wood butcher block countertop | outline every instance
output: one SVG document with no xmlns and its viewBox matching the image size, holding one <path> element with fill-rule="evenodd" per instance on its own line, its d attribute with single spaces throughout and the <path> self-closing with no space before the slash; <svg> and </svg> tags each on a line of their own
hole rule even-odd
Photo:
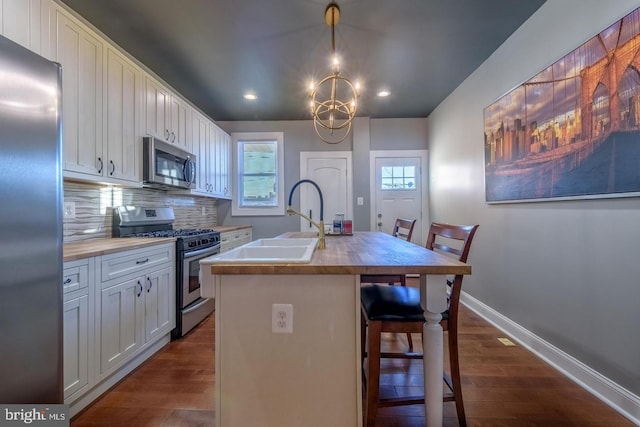
<svg viewBox="0 0 640 427">
<path fill-rule="evenodd" d="M 373 274 L 471 274 L 471 266 L 419 246 L 380 232 L 357 232 L 350 236 L 326 236 L 326 250 L 316 249 L 309 264 L 284 264 L 266 263 L 262 264 L 244 263 L 227 263 L 211 264 L 211 274 L 218 274 Z M 278 236 L 278 238 L 293 238 L 316 237 L 318 233 L 289 232 Z"/>
<path fill-rule="evenodd" d="M 216 231 L 220 232 L 221 233 L 239 230 L 241 229 L 252 228 L 252 226 L 250 225 L 227 225 L 225 226 L 213 226 L 212 228 Z"/>
<path fill-rule="evenodd" d="M 163 243 L 171 242 L 175 242 L 176 238 L 140 238 L 132 237 L 130 238 L 107 238 L 91 239 L 75 242 L 65 243 L 63 247 L 63 258 L 65 262 L 117 252 L 125 250 L 135 249 L 147 247 Z"/>
</svg>

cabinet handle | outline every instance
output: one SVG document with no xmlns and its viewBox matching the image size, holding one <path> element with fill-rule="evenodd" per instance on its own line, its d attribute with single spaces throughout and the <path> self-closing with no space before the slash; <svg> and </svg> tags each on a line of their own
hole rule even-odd
<svg viewBox="0 0 640 427">
<path fill-rule="evenodd" d="M 137 297 L 140 297 L 142 293 L 143 289 L 143 287 L 139 280 L 137 282 L 138 286 L 139 284 L 140 289 L 137 295 Z"/>
<path fill-rule="evenodd" d="M 175 138 L 175 133 L 173 132 L 171 132 L 171 142 L 175 142 L 176 136 Z"/>
<path fill-rule="evenodd" d="M 149 261 L 148 257 L 147 259 L 142 260 L 140 261 L 136 261 L 137 266 L 138 265 L 143 264 Z"/>
<path fill-rule="evenodd" d="M 65 284 L 71 283 L 72 279 L 71 278 L 68 278 L 62 283 Z"/>
<path fill-rule="evenodd" d="M 114 163 L 110 159 L 110 165 L 112 166 L 112 170 L 111 170 L 110 174 L 112 177 L 114 173 L 116 168 Z"/>
<path fill-rule="evenodd" d="M 98 171 L 99 174 L 101 174 L 103 169 L 103 162 L 100 156 L 99 158 L 98 156 L 98 160 L 100 164 Z"/>
<path fill-rule="evenodd" d="M 165 138 L 168 142 L 169 141 L 170 135 L 170 133 L 168 129 L 165 129 Z"/>
<path fill-rule="evenodd" d="M 147 277 L 148 286 L 147 289 L 147 293 L 151 290 L 152 286 L 153 283 L 149 277 Z"/>
</svg>

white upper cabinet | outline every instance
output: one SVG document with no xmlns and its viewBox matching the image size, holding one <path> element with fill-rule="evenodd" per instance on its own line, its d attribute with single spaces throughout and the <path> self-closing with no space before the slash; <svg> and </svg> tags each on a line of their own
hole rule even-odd
<svg viewBox="0 0 640 427">
<path fill-rule="evenodd" d="M 98 182 L 105 182 L 138 186 L 140 182 L 142 87 L 142 70 L 98 35 L 59 6 L 53 6 L 52 16 L 53 50 L 54 58 L 62 64 L 63 88 L 63 152 L 65 177 Z"/>
<path fill-rule="evenodd" d="M 192 117 L 192 129 L 191 133 L 192 139 L 192 147 L 193 153 L 197 156 L 196 177 L 196 188 L 191 192 L 197 194 L 205 194 L 209 192 L 208 159 L 207 155 L 209 147 L 208 136 L 208 125 L 209 121 L 202 115 L 194 110 Z"/>
<path fill-rule="evenodd" d="M 62 66 L 63 94 L 63 146 L 65 175 L 85 179 L 89 176 L 102 176 L 107 166 L 103 151 L 103 65 L 104 43 L 96 34 L 58 7 L 54 5 L 52 25 L 53 56 Z"/>
<path fill-rule="evenodd" d="M 0 0 L 0 34 L 46 58 L 51 59 L 50 45 L 49 14 L 50 0 Z"/>
<path fill-rule="evenodd" d="M 230 165 L 230 152 L 231 139 L 229 135 L 213 123 L 210 123 L 210 137 L 212 145 L 212 158 L 210 159 L 212 166 L 211 177 L 212 175 L 213 194 L 218 198 L 231 199 L 230 177 L 229 173 Z"/>
<path fill-rule="evenodd" d="M 201 114 L 194 110 L 192 117 L 191 139 L 194 152 L 197 156 L 198 162 L 196 184 L 196 189 L 192 190 L 192 194 L 196 194 L 223 199 L 231 198 L 231 189 L 229 180 L 230 160 L 230 136 Z"/>
<path fill-rule="evenodd" d="M 142 98 L 142 70 L 113 48 L 109 47 L 107 51 L 105 89 L 106 107 L 106 140 L 107 144 L 106 157 L 108 161 L 106 172 L 108 177 L 135 182 L 140 181 L 141 130 Z"/>
<path fill-rule="evenodd" d="M 191 107 L 182 99 L 149 75 L 145 75 L 145 130 L 147 134 L 163 140 L 177 145 L 189 152 L 192 148 L 188 136 L 188 130 L 191 114 Z"/>
</svg>

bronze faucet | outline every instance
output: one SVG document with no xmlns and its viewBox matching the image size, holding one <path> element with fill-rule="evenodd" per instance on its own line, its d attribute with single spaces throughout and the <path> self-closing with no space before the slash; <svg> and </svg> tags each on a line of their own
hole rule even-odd
<svg viewBox="0 0 640 427">
<path fill-rule="evenodd" d="M 290 215 L 296 214 L 305 219 L 315 226 L 319 230 L 319 234 L 318 249 L 325 249 L 326 247 L 325 234 L 323 216 L 323 196 L 321 191 L 318 185 L 313 181 L 308 179 L 304 179 L 295 183 L 292 188 L 290 192 L 288 201 L 287 214 Z M 317 190 L 319 195 L 320 201 L 320 219 L 319 223 L 314 221 L 309 217 L 302 213 L 293 209 L 291 205 L 292 201 L 293 194 L 296 188 L 301 184 L 305 182 L 313 185 Z"/>
</svg>

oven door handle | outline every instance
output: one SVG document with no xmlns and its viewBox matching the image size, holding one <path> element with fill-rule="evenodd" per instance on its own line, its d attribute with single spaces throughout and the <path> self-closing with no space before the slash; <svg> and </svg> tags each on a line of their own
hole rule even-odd
<svg viewBox="0 0 640 427">
<path fill-rule="evenodd" d="M 186 260 L 190 258 L 196 257 L 200 255 L 208 252 L 212 252 L 211 255 L 215 255 L 215 254 L 219 253 L 219 251 L 220 245 L 210 247 L 191 252 L 185 252 L 184 255 L 184 259 Z"/>
</svg>

